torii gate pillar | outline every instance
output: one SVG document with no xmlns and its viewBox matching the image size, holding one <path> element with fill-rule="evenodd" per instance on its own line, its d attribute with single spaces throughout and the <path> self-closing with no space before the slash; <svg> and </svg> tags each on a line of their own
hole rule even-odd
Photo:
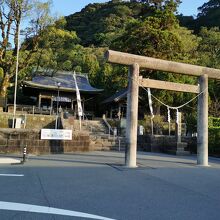
<svg viewBox="0 0 220 220">
<path fill-rule="evenodd" d="M 139 81 L 139 65 L 136 63 L 129 67 L 129 81 L 127 99 L 127 107 L 126 128 L 127 126 L 126 133 L 126 150 L 125 161 L 125 165 L 130 168 L 134 168 L 137 167 L 136 161 L 137 143 L 137 136 L 138 116 L 138 107 Z"/>
<path fill-rule="evenodd" d="M 198 113 L 197 126 L 197 164 L 201 166 L 208 166 L 208 77 L 206 74 L 199 77 L 200 94 L 198 98 L 198 110 L 197 115 Z"/>
</svg>

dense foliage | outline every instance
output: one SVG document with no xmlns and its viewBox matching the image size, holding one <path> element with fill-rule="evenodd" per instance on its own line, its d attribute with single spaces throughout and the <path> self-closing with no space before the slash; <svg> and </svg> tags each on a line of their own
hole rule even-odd
<svg viewBox="0 0 220 220">
<path fill-rule="evenodd" d="M 90 46 L 92 45 L 100 47 L 105 46 L 110 46 L 112 41 L 122 34 L 126 26 L 130 23 L 140 19 L 143 20 L 143 18 L 154 13 L 155 9 L 146 7 L 146 5 L 139 3 L 135 3 L 116 1 L 110 1 L 109 3 L 95 4 L 90 4 L 83 9 L 82 11 L 66 17 L 67 22 L 66 26 L 67 30 L 75 30 L 81 40 L 81 44 L 85 46 Z"/>
<path fill-rule="evenodd" d="M 209 117 L 209 153 L 217 155 L 220 155 L 220 118 L 213 117 Z"/>
<path fill-rule="evenodd" d="M 104 99 L 127 85 L 127 67 L 112 65 L 105 62 L 103 55 L 108 48 L 136 54 L 189 63 L 212 67 L 219 68 L 220 54 L 219 7 L 219 0 L 211 0 L 201 6 L 197 18 L 191 17 L 177 16 L 176 10 L 181 1 L 177 0 L 133 0 L 129 1 L 115 0 L 104 3 L 89 4 L 80 12 L 55 20 L 49 16 L 50 2 L 45 2 L 26 0 L 0 0 L 0 29 L 0 72 L 1 96 L 6 96 L 11 89 L 9 84 L 14 81 L 18 28 L 16 24 L 20 25 L 22 16 L 30 21 L 28 27 L 20 33 L 25 37 L 20 49 L 19 80 L 30 78 L 36 73 L 31 70 L 41 68 L 48 69 L 87 72 L 93 85 L 104 90 L 101 98 Z M 195 84 L 197 79 L 187 76 L 146 70 L 141 72 L 144 77 L 186 83 Z M 151 91 L 161 100 L 172 106 L 177 106 L 191 99 L 194 95 L 165 91 Z M 210 113 L 214 116 L 219 116 L 220 102 L 219 82 L 212 80 L 209 85 L 210 97 Z M 142 100 L 140 112 L 147 115 L 147 93 L 141 89 L 140 96 Z M 196 101 L 185 108 L 183 112 L 190 113 L 185 117 L 190 123 L 196 115 L 191 114 L 196 107 Z M 155 113 L 165 114 L 167 110 L 154 100 Z M 7 37 L 7 28 L 15 31 L 12 44 Z M 3 17 L 2 11 L 9 11 L 13 16 L 13 20 L 7 20 L 9 16 Z"/>
</svg>

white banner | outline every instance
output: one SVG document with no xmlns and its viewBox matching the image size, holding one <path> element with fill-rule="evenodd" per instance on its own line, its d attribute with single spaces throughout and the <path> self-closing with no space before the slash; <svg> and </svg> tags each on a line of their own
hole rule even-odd
<svg viewBox="0 0 220 220">
<path fill-rule="evenodd" d="M 72 130 L 58 129 L 41 129 L 41 139 L 44 140 L 72 140 Z"/>
<path fill-rule="evenodd" d="M 77 84 L 75 72 L 74 73 L 73 78 L 74 78 L 76 90 L 77 105 L 78 107 L 78 116 L 83 116 L 82 104 L 81 103 L 81 98 L 78 86 Z"/>
<path fill-rule="evenodd" d="M 148 98 L 150 111 L 151 113 L 153 119 L 154 117 L 153 109 L 152 102 L 151 91 L 149 87 L 148 89 Z"/>
<path fill-rule="evenodd" d="M 176 111 L 176 123 L 179 124 L 179 112 L 177 108 Z"/>
<path fill-rule="evenodd" d="M 168 122 L 170 123 L 171 122 L 170 109 L 171 108 L 167 107 L 168 115 Z"/>
</svg>

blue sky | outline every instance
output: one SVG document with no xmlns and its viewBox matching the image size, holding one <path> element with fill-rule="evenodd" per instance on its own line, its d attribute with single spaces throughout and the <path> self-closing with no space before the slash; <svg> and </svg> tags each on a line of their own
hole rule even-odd
<svg viewBox="0 0 220 220">
<path fill-rule="evenodd" d="M 197 12 L 197 8 L 201 6 L 205 3 L 209 1 L 207 0 L 182 0 L 182 2 L 179 8 L 179 13 L 182 13 L 184 15 L 197 15 L 198 11 Z"/>
<path fill-rule="evenodd" d="M 53 0 L 53 7 L 52 12 L 57 14 L 59 16 L 63 16 L 72 14 L 79 11 L 87 5 L 87 4 L 92 3 L 102 3 L 107 1 L 105 0 Z M 208 1 L 209 0 L 182 0 L 182 3 L 179 8 L 179 13 L 181 13 L 185 15 L 196 15 L 197 13 L 197 8 L 201 6 L 204 3 Z"/>
</svg>

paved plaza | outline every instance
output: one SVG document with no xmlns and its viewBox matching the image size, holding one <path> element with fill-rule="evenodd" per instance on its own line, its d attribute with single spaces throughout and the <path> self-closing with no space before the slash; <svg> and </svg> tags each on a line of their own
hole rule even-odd
<svg viewBox="0 0 220 220">
<path fill-rule="evenodd" d="M 17 164 L 15 159 L 21 159 L 13 155 L 0 155 L 0 161 L 13 159 L 14 164 L 0 163 L 0 220 L 14 219 L 29 220 L 33 219 L 46 220 L 88 219 L 119 220 L 178 219 L 196 220 L 220 219 L 219 207 L 220 207 L 220 159 L 210 158 L 210 167 L 202 167 L 196 166 L 196 156 L 174 156 L 162 154 L 138 152 L 138 168 L 133 169 L 129 169 L 123 166 L 124 162 L 124 152 L 88 152 L 84 153 L 80 153 L 40 156 L 29 156 L 28 161 L 24 164 Z"/>
</svg>

